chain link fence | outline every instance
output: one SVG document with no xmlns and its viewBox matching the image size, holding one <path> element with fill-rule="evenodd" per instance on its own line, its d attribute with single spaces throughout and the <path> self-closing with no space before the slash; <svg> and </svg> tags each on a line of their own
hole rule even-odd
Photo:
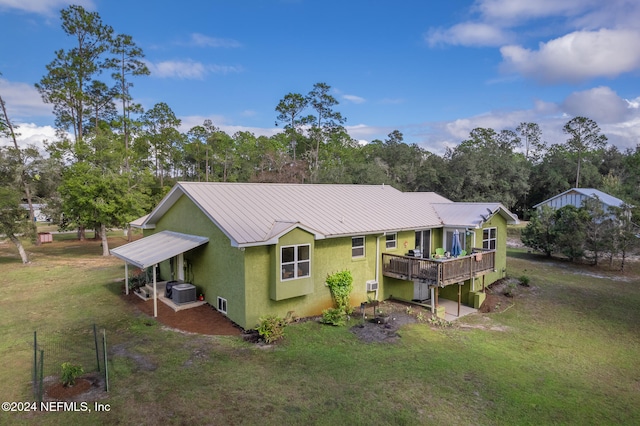
<svg viewBox="0 0 640 426">
<path fill-rule="evenodd" d="M 82 367 L 84 373 L 92 373 L 99 372 L 104 379 L 106 392 L 108 389 L 107 346 L 105 330 L 100 328 L 95 324 L 81 327 L 58 330 L 45 327 L 39 328 L 33 332 L 32 341 L 33 356 L 32 377 L 33 392 L 35 400 L 41 402 L 44 396 L 44 382 L 46 377 L 62 375 L 62 363 L 69 363 L 73 365 Z"/>
</svg>

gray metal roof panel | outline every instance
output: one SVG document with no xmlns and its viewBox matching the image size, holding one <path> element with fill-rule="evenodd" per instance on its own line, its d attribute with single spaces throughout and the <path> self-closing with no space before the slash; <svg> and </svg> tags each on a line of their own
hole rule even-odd
<svg viewBox="0 0 640 426">
<path fill-rule="evenodd" d="M 240 245 L 265 241 L 278 222 L 295 222 L 327 238 L 334 236 L 381 232 L 393 229 L 412 229 L 418 227 L 431 227 L 440 225 L 441 221 L 428 202 L 432 200 L 447 200 L 433 193 L 422 193 L 408 197 L 391 186 L 357 185 L 272 184 L 218 183 L 182 183 L 178 186 L 191 198 L 229 235 Z"/>
<path fill-rule="evenodd" d="M 479 227 L 491 217 L 496 214 L 501 214 L 506 218 L 508 223 L 518 223 L 517 217 L 511 213 L 500 203 L 477 203 L 458 202 L 454 203 L 437 203 L 433 205 L 436 210 L 442 219 L 445 226 L 458 227 Z"/>
<path fill-rule="evenodd" d="M 601 191 L 594 188 L 572 188 L 570 189 L 550 198 L 539 203 L 533 206 L 533 209 L 546 204 L 567 194 L 574 192 L 593 198 L 593 197 L 597 196 L 600 201 L 606 205 L 610 206 L 621 207 L 626 203 L 624 201 L 611 195 Z"/>
<path fill-rule="evenodd" d="M 343 236 L 439 227 L 452 222 L 433 207 L 438 204 L 452 207 L 445 212 L 450 216 L 455 212 L 454 205 L 460 205 L 432 192 L 404 193 L 388 185 L 346 185 L 251 183 L 213 183 L 179 182 L 148 217 L 145 226 L 152 226 L 182 194 L 186 194 L 230 239 L 233 246 L 244 246 L 266 244 L 296 226 L 314 233 L 317 238 L 329 238 Z"/>
<path fill-rule="evenodd" d="M 143 269 L 190 250 L 208 242 L 208 238 L 200 236 L 184 234 L 171 231 L 162 231 L 141 239 L 110 250 L 111 254 L 131 264 Z"/>
</svg>

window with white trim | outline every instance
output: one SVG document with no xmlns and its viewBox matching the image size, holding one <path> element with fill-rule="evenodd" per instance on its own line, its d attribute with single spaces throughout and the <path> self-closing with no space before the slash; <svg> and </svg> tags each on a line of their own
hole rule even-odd
<svg viewBox="0 0 640 426">
<path fill-rule="evenodd" d="M 485 249 L 495 250 L 497 242 L 497 228 L 487 228 L 483 229 L 483 234 L 482 247 Z"/>
<path fill-rule="evenodd" d="M 356 237 L 352 237 L 352 257 L 355 258 L 364 257 L 365 255 L 365 237 L 363 236 L 358 236 Z"/>
<path fill-rule="evenodd" d="M 387 234 L 386 237 L 386 248 L 389 249 L 393 249 L 397 248 L 397 233 L 393 233 L 391 234 Z"/>
<path fill-rule="evenodd" d="M 288 280 L 306 277 L 310 276 L 310 244 L 304 244 L 302 245 L 294 245 L 281 247 L 281 280 Z"/>
<path fill-rule="evenodd" d="M 227 300 L 223 298 L 218 296 L 217 299 L 217 310 L 222 313 L 226 314 L 227 312 Z"/>
</svg>

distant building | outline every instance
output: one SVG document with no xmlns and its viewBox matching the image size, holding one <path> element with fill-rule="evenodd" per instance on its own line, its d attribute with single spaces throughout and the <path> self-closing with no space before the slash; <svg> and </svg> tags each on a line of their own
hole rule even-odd
<svg viewBox="0 0 640 426">
<path fill-rule="evenodd" d="M 36 222 L 50 222 L 50 218 L 46 215 L 41 211 L 46 208 L 46 204 L 32 204 L 34 211 L 34 217 Z M 20 206 L 26 210 L 28 213 L 29 209 L 29 205 L 25 203 L 26 204 L 20 204 Z"/>
<path fill-rule="evenodd" d="M 606 213 L 611 207 L 621 207 L 626 204 L 623 200 L 593 188 L 572 188 L 560 194 L 550 198 L 534 206 L 535 209 L 539 209 L 546 205 L 554 209 L 559 209 L 568 205 L 572 205 L 578 208 L 582 207 L 585 200 L 590 199 L 598 199 L 601 203 Z"/>
</svg>

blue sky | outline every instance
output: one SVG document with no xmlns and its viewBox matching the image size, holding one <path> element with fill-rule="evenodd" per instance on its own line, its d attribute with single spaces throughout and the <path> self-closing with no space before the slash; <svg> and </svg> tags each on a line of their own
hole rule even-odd
<svg viewBox="0 0 640 426">
<path fill-rule="evenodd" d="M 405 142 L 417 144 L 438 155 L 465 139 L 473 128 L 514 129 L 523 120 L 540 123 L 545 141 L 562 144 L 566 139 L 561 127 L 574 116 L 587 116 L 597 122 L 612 144 L 623 150 L 640 144 L 640 3 L 636 0 L 474 0 L 436 1 L 320 0 L 164 1 L 79 0 L 75 3 L 99 13 L 104 23 L 112 26 L 116 33 L 129 34 L 144 51 L 152 76 L 135 79 L 131 95 L 147 109 L 159 102 L 166 102 L 183 122 L 184 132 L 208 118 L 229 134 L 242 130 L 268 136 L 282 130 L 275 126 L 275 105 L 289 92 L 307 93 L 317 81 L 330 85 L 351 137 L 364 141 L 383 139 L 396 128 L 404 134 Z M 70 3 L 57 0 L 0 0 L 0 37 L 3 41 L 0 59 L 0 91 L 13 121 L 20 126 L 21 143 L 40 143 L 44 138 L 53 139 L 51 106 L 43 104 L 33 85 L 41 79 L 56 50 L 72 48 L 74 42 L 60 28 L 59 10 Z"/>
</svg>

